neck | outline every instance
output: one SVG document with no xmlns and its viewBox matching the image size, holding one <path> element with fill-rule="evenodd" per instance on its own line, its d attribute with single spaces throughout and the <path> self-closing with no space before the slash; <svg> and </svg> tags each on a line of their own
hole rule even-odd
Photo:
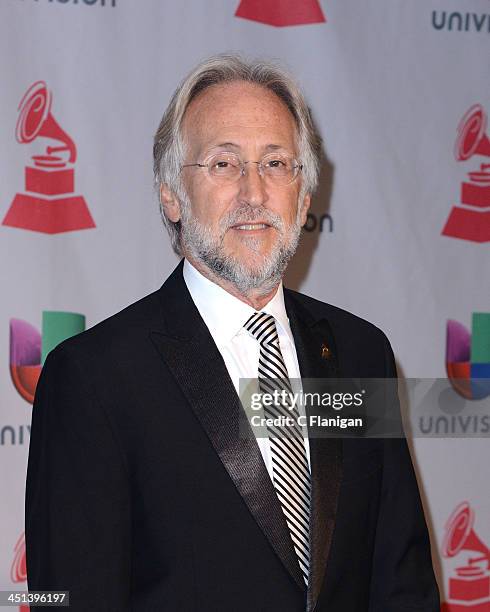
<svg viewBox="0 0 490 612">
<path fill-rule="evenodd" d="M 185 258 L 204 276 L 216 284 L 235 297 L 249 305 L 256 310 L 261 310 L 275 295 L 279 286 L 279 282 L 271 289 L 264 293 L 260 287 L 252 290 L 245 294 L 239 292 L 235 286 L 230 282 L 220 277 L 201 262 L 186 253 Z"/>
</svg>

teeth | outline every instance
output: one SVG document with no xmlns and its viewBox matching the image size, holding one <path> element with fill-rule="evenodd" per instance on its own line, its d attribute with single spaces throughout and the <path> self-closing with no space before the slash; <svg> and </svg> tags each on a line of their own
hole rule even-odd
<svg viewBox="0 0 490 612">
<path fill-rule="evenodd" d="M 243 225 L 236 226 L 235 225 L 236 229 L 244 230 L 248 230 L 261 229 L 265 228 L 268 226 L 265 224 L 241 224 Z"/>
</svg>

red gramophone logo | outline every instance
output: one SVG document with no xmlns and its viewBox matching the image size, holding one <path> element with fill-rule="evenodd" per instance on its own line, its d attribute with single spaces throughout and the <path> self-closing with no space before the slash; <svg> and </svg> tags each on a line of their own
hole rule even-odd
<svg viewBox="0 0 490 612">
<path fill-rule="evenodd" d="M 23 531 L 16 544 L 14 550 L 14 557 L 10 574 L 11 581 L 15 583 L 21 583 L 27 581 L 26 560 L 25 536 Z M 19 612 L 29 612 L 29 606 L 23 605 L 19 607 Z"/>
<path fill-rule="evenodd" d="M 452 513 L 446 524 L 446 532 L 442 548 L 443 556 L 450 558 L 454 557 L 462 551 L 470 552 L 466 557 L 466 564 L 456 568 L 453 575 L 449 579 L 449 601 L 444 603 L 441 608 L 442 612 L 490 612 L 490 550 L 479 538 L 473 529 L 475 515 L 468 502 L 462 502 Z M 475 557 L 472 553 L 476 553 Z"/>
<path fill-rule="evenodd" d="M 280 27 L 298 25 L 303 25 L 317 23 L 325 23 L 326 19 L 323 13 L 318 0 L 241 0 L 236 12 L 235 16 L 273 26 Z"/>
<path fill-rule="evenodd" d="M 469 179 L 461 184 L 461 203 L 453 206 L 442 232 L 443 235 L 481 243 L 490 242 L 490 163 L 481 163 L 479 169 L 468 172 Z M 487 115 L 481 105 L 475 104 L 464 115 L 458 127 L 454 153 L 457 161 L 465 161 L 476 155 L 486 158 L 490 158 L 490 140 L 486 134 L 487 122 Z"/>
<path fill-rule="evenodd" d="M 31 157 L 33 164 L 25 167 L 25 192 L 16 194 L 2 223 L 3 225 L 51 234 L 96 227 L 83 196 L 75 195 L 75 164 L 77 153 L 75 144 L 68 134 L 60 127 L 51 113 L 52 97 L 44 81 L 37 81 L 27 91 L 18 106 L 19 116 L 16 127 L 16 140 L 22 144 L 28 144 L 40 137 L 51 139 L 51 143 L 47 145 L 44 154 L 36 154 Z"/>
</svg>

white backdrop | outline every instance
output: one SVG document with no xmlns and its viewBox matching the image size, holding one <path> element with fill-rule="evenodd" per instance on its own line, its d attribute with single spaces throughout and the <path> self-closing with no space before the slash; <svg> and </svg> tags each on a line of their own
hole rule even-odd
<svg viewBox="0 0 490 612">
<path fill-rule="evenodd" d="M 489 70 L 490 6 L 487 0 L 379 0 L 370 3 L 351 0 L 205 0 L 2 0 L 0 7 L 0 243 L 0 344 L 3 348 L 0 369 L 0 589 L 26 588 L 22 554 L 23 502 L 31 405 L 24 397 L 32 390 L 41 365 L 40 338 L 46 351 L 65 335 L 78 331 L 84 323 L 42 312 L 81 313 L 89 327 L 159 286 L 177 263 L 160 222 L 152 184 L 152 137 L 171 94 L 184 74 L 207 55 L 228 50 L 282 61 L 302 84 L 325 142 L 326 160 L 320 189 L 300 249 L 287 278 L 289 286 L 349 310 L 377 324 L 389 335 L 403 376 L 445 377 L 446 321 L 453 318 L 471 331 L 472 313 L 490 313 L 490 172 L 490 128 L 481 122 L 490 110 Z M 480 553 L 490 555 L 490 498 L 487 473 L 490 451 L 488 439 L 452 440 L 416 439 L 413 448 L 431 531 L 438 580 L 452 611 L 460 610 L 448 582 L 473 553 L 464 548 L 449 560 L 442 556 L 446 520 L 465 501 L 474 512 L 474 530 L 481 540 Z M 477 594 L 465 578 L 458 577 L 464 609 L 490 612 L 489 574 L 482 569 L 476 582 L 488 591 Z M 68 151 L 46 151 L 68 141 L 38 104 L 51 92 L 51 116 L 76 145 L 77 161 L 67 164 Z M 35 82 L 30 117 L 16 137 L 20 101 Z M 465 159 L 457 159 L 453 150 L 461 118 L 472 108 L 463 141 Z M 490 328 L 479 332 L 490 364 Z M 457 210 L 448 235 L 441 234 L 454 205 Z M 463 182 L 472 183 L 471 197 L 461 196 Z"/>
</svg>

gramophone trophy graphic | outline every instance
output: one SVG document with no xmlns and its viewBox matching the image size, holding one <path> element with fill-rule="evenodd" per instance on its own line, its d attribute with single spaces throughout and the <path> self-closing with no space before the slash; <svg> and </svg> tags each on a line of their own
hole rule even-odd
<svg viewBox="0 0 490 612">
<path fill-rule="evenodd" d="M 37 81 L 26 92 L 19 105 L 19 115 L 16 127 L 16 140 L 22 144 L 28 144 L 41 137 L 50 139 L 51 143 L 46 146 L 45 153 L 32 155 L 32 165 L 25 166 L 25 192 L 16 194 L 2 223 L 3 225 L 51 234 L 96 227 L 83 196 L 75 194 L 75 164 L 77 153 L 75 144 L 68 134 L 61 128 L 51 113 L 52 97 L 44 81 Z"/>
<path fill-rule="evenodd" d="M 490 550 L 479 538 L 473 529 L 475 516 L 473 510 L 466 501 L 457 506 L 446 523 L 446 532 L 442 547 L 444 557 L 452 558 L 462 551 L 470 551 L 477 556 L 470 555 L 466 565 L 456 568 L 453 576 L 449 577 L 449 601 L 443 604 L 441 612 L 490 612 Z"/>
<path fill-rule="evenodd" d="M 469 180 L 463 182 L 461 186 L 461 203 L 453 206 L 442 232 L 443 235 L 480 243 L 490 242 L 490 163 L 481 163 L 479 169 L 468 172 Z M 481 105 L 476 104 L 469 108 L 461 120 L 457 130 L 458 135 L 456 140 L 454 152 L 457 161 L 466 161 L 475 155 L 490 158 L 490 140 L 486 134 L 487 122 L 487 115 Z"/>
<path fill-rule="evenodd" d="M 27 579 L 26 562 L 25 535 L 23 531 L 16 544 L 14 550 L 14 558 L 11 567 L 10 577 L 13 583 L 21 583 L 26 582 Z M 29 612 L 29 605 L 21 605 L 18 609 L 19 612 Z"/>
<path fill-rule="evenodd" d="M 319 23 L 325 23 L 326 19 L 322 11 L 319 0 L 303 0 L 299 3 L 298 0 L 276 0 L 272 1 L 256 0 L 241 0 L 234 16 L 277 27 L 281 27 Z"/>
</svg>

